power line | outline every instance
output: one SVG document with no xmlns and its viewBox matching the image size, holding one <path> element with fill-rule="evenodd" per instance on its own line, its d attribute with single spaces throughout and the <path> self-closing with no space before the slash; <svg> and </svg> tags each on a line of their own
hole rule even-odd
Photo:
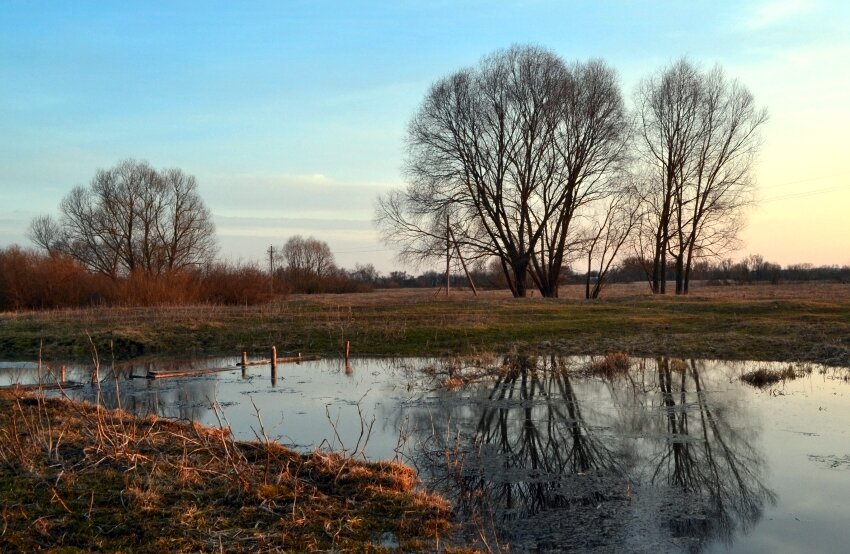
<svg viewBox="0 0 850 554">
<path fill-rule="evenodd" d="M 360 250 L 335 250 L 333 254 L 353 253 L 376 252 L 393 252 L 396 250 L 388 249 L 364 249 Z"/>
<path fill-rule="evenodd" d="M 765 186 L 761 186 L 758 188 L 765 189 L 770 189 L 793 185 L 819 181 L 833 178 L 844 177 L 850 175 L 850 173 L 841 173 L 837 174 L 815 177 L 798 180 L 775 184 Z"/>
<path fill-rule="evenodd" d="M 796 199 L 842 191 L 849 190 L 846 186 L 840 186 L 838 187 L 832 187 L 808 191 L 804 191 L 777 196 L 764 199 L 763 202 L 770 202 L 779 200 Z"/>
</svg>

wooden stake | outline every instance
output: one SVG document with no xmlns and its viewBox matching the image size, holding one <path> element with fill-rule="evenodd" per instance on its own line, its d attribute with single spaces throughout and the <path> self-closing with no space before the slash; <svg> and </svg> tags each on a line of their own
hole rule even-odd
<svg viewBox="0 0 850 554">
<path fill-rule="evenodd" d="M 242 352 L 242 358 L 241 362 L 242 370 L 242 377 L 246 376 L 248 362 L 247 361 L 247 352 Z"/>
<path fill-rule="evenodd" d="M 59 381 L 63 383 L 66 382 L 66 367 L 65 365 L 61 365 L 60 371 L 61 375 L 61 381 Z"/>
<path fill-rule="evenodd" d="M 277 377 L 277 355 L 276 346 L 272 346 L 271 351 L 271 361 L 270 359 L 271 367 L 271 380 L 273 387 L 276 383 Z"/>
<path fill-rule="evenodd" d="M 350 357 L 350 341 L 347 340 L 345 343 L 345 359 L 346 363 L 349 361 Z"/>
</svg>

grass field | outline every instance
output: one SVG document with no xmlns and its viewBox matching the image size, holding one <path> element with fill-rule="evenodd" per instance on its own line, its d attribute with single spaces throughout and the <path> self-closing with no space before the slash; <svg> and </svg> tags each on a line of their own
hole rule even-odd
<svg viewBox="0 0 850 554">
<path fill-rule="evenodd" d="M 393 290 L 362 294 L 294 296 L 265 305 L 244 307 L 196 306 L 144 308 L 101 308 L 0 314 L 0 357 L 7 359 L 35 359 L 41 347 L 44 359 L 86 359 L 91 353 L 86 333 L 91 334 L 103 359 L 111 350 L 117 358 L 155 355 L 237 355 L 243 351 L 265 356 L 273 343 L 281 351 L 338 355 L 346 339 L 351 341 L 353 355 L 436 355 L 490 351 L 501 352 L 513 348 L 568 354 L 622 351 L 635 355 L 661 354 L 685 357 L 811 361 L 850 366 L 850 284 L 813 283 L 772 285 L 695 287 L 688 297 L 648 295 L 645 284 L 611 286 L 598 301 L 583 301 L 581 287 L 566 287 L 560 299 L 526 298 L 516 300 L 503 291 L 487 291 L 474 298 L 467 290 L 453 291 L 449 299 L 430 290 Z"/>
</svg>

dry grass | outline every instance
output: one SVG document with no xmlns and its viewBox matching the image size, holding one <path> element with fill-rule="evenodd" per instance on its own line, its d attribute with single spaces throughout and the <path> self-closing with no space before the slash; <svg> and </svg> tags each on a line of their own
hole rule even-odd
<svg viewBox="0 0 850 554">
<path fill-rule="evenodd" d="M 591 360 L 586 369 L 587 373 L 604 377 L 609 378 L 627 374 L 631 366 L 631 359 L 626 353 L 620 352 L 614 352 L 601 357 L 598 357 Z"/>
<path fill-rule="evenodd" d="M 847 296 L 850 286 L 845 283 L 819 282 L 770 284 L 720 285 L 710 285 L 700 282 L 692 283 L 688 298 L 694 299 L 751 300 L 827 300 L 842 296 Z M 342 305 L 349 306 L 362 306 L 387 304 L 417 304 L 426 301 L 442 302 L 447 300 L 443 291 L 436 295 L 436 289 L 382 289 L 367 294 L 361 293 L 301 295 L 293 295 L 292 300 L 310 301 L 330 306 Z M 478 299 L 486 301 L 539 301 L 546 302 L 572 300 L 584 300 L 585 285 L 565 285 L 560 288 L 558 300 L 541 298 L 536 292 L 526 299 L 513 299 L 508 290 L 488 290 L 478 291 Z M 647 283 L 614 283 L 605 288 L 602 294 L 602 300 L 611 299 L 664 298 L 652 295 Z M 474 299 L 471 290 L 463 288 L 453 288 L 449 299 L 454 298 Z M 676 298 L 672 293 L 667 298 Z"/>
<path fill-rule="evenodd" d="M 740 379 L 748 384 L 758 388 L 765 388 L 776 384 L 776 383 L 788 381 L 811 374 L 811 368 L 806 367 L 797 369 L 794 366 L 790 365 L 782 369 L 772 369 L 763 367 L 743 374 Z"/>
<path fill-rule="evenodd" d="M 431 551 L 439 547 L 442 536 L 450 532 L 449 507 L 443 499 L 419 490 L 414 470 L 394 462 L 365 463 L 331 453 L 317 451 L 305 456 L 263 439 L 252 443 L 234 441 L 226 429 L 209 428 L 150 417 L 144 418 L 66 400 L 13 395 L 7 392 L 0 394 L 0 551 L 75 550 L 138 551 L 142 552 L 385 551 L 388 537 L 406 551 Z"/>
<path fill-rule="evenodd" d="M 249 354 L 266 356 L 272 343 L 281 351 L 312 352 L 328 355 L 341 354 L 346 339 L 351 341 L 353 355 L 421 355 L 470 354 L 483 351 L 507 352 L 511 347 L 548 354 L 587 354 L 624 351 L 630 355 L 673 355 L 687 357 L 821 362 L 836 365 L 850 365 L 850 284 L 811 283 L 807 284 L 695 287 L 688 297 L 650 296 L 643 284 L 610 286 L 602 300 L 584 301 L 578 287 L 564 287 L 561 299 L 511 298 L 506 291 L 487 291 L 474 298 L 468 291 L 455 291 L 448 299 L 432 290 L 392 290 L 358 294 L 302 295 L 253 307 L 192 306 L 152 308 L 107 308 L 0 314 L 0 357 L 34 359 L 43 340 L 46 359 L 88 358 L 90 350 L 84 334 L 88 330 L 103 353 L 113 345 L 118 359 L 144 355 Z"/>
</svg>

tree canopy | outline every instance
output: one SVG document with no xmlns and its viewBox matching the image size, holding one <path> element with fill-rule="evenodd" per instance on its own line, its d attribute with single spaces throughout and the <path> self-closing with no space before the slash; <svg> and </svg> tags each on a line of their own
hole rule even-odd
<svg viewBox="0 0 850 554">
<path fill-rule="evenodd" d="M 61 201 L 59 219 L 41 215 L 32 221 L 29 231 L 30 239 L 49 253 L 63 253 L 80 262 L 91 270 L 113 278 L 136 273 L 155 276 L 212 261 L 216 251 L 215 228 L 209 211 L 198 193 L 196 178 L 178 169 L 155 170 L 147 162 L 128 159 L 109 169 L 98 170 L 88 186 L 77 186 Z"/>
</svg>

